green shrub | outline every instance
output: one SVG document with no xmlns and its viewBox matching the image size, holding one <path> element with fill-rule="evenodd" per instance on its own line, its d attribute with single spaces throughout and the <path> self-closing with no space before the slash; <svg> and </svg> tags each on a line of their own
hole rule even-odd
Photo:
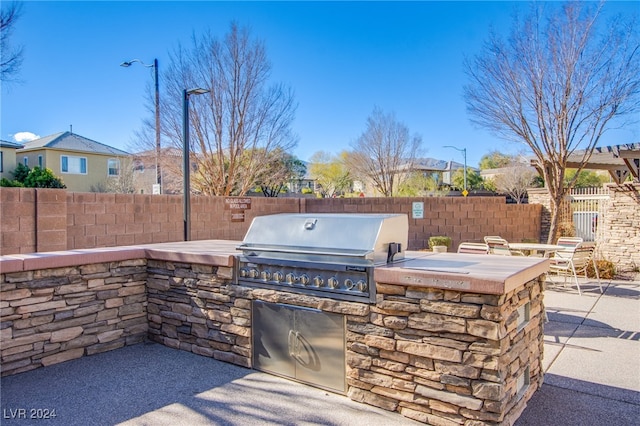
<svg viewBox="0 0 640 426">
<path fill-rule="evenodd" d="M 431 236 L 428 241 L 429 247 L 431 250 L 435 246 L 447 246 L 447 248 L 451 248 L 452 241 L 450 237 L 444 236 Z"/>
<path fill-rule="evenodd" d="M 0 179 L 0 187 L 23 187 L 24 185 L 20 182 L 16 180 L 10 180 L 4 177 Z"/>
<path fill-rule="evenodd" d="M 302 194 L 311 194 L 313 193 L 313 189 L 305 187 L 306 188 L 302 188 L 301 191 Z"/>
<path fill-rule="evenodd" d="M 66 186 L 61 179 L 57 177 L 53 174 L 52 170 L 47 168 L 43 169 L 37 166 L 29 172 L 24 181 L 24 185 L 27 187 L 36 188 L 66 188 Z"/>
<path fill-rule="evenodd" d="M 14 180 L 21 183 L 24 183 L 30 171 L 29 167 L 21 163 L 18 163 L 15 169 L 11 172 L 14 176 Z"/>
</svg>

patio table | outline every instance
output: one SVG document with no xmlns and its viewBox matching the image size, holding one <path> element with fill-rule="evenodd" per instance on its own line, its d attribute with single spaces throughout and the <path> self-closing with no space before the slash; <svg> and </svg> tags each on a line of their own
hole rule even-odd
<svg viewBox="0 0 640 426">
<path fill-rule="evenodd" d="M 559 245 L 550 244 L 532 243 L 508 243 L 509 249 L 518 250 L 529 253 L 529 256 L 536 256 L 538 252 L 542 252 L 544 258 L 549 257 L 549 255 L 556 252 L 565 250 L 567 247 Z"/>
</svg>

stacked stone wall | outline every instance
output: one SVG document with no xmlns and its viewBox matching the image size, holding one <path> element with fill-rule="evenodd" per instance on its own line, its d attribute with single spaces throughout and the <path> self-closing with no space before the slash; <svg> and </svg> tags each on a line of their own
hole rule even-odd
<svg viewBox="0 0 640 426">
<path fill-rule="evenodd" d="M 346 371 L 349 398 L 379 407 L 425 423 L 443 425 L 476 424 L 512 424 L 522 411 L 535 390 L 542 385 L 543 315 L 542 280 L 536 279 L 505 295 L 486 295 L 384 284 L 377 284 L 377 303 L 372 305 L 262 289 L 230 285 L 231 271 L 225 268 L 150 260 L 148 265 L 149 279 L 149 335 L 151 339 L 168 346 L 189 351 L 247 367 L 251 366 L 251 302 L 257 300 L 311 308 L 346 315 Z M 519 315 L 528 303 L 529 320 L 521 323 Z M 528 385 L 519 390 L 518 383 Z"/>
<path fill-rule="evenodd" d="M 445 425 L 474 424 L 512 424 L 522 411 L 535 390 L 542 384 L 543 321 L 542 282 L 535 280 L 505 295 L 481 295 L 434 289 L 378 284 L 378 303 L 371 307 L 370 323 L 349 322 L 348 349 L 348 371 L 349 395 L 352 399 L 401 413 L 407 417 L 430 424 Z M 518 308 L 528 303 L 530 319 L 519 328 Z M 523 379 L 530 384 L 518 392 L 519 379 Z"/>
<path fill-rule="evenodd" d="M 81 357 L 107 351 L 143 341 L 147 334 L 146 259 L 134 259 L 123 261 L 91 264 L 68 267 L 4 273 L 0 274 L 0 340 L 1 372 L 3 376 L 54 364 Z"/>
<path fill-rule="evenodd" d="M 250 340 L 250 301 L 235 297 L 229 285 L 233 270 L 227 267 L 148 260 L 148 299 L 149 339 L 170 347 L 187 351 L 247 367 L 251 367 Z"/>
<path fill-rule="evenodd" d="M 627 183 L 622 185 L 609 185 L 610 198 L 605 217 L 600 226 L 604 227 L 603 235 L 605 235 L 605 240 L 599 243 L 599 253 L 602 258 L 612 261 L 620 271 L 640 271 L 640 183 Z"/>
<path fill-rule="evenodd" d="M 608 184 L 609 196 L 604 216 L 599 221 L 598 226 L 602 229 L 597 234 L 605 236 L 600 240 L 596 241 L 596 250 L 598 258 L 613 262 L 619 272 L 636 271 L 640 268 L 640 223 L 640 184 L 628 182 L 620 185 L 614 184 Z M 528 189 L 529 203 L 541 204 L 541 241 L 546 242 L 550 226 L 550 199 L 548 191 L 544 189 Z"/>
</svg>

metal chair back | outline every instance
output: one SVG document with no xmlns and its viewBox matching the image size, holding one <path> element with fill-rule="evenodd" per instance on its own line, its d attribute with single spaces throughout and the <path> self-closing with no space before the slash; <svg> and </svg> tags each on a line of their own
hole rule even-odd
<svg viewBox="0 0 640 426">
<path fill-rule="evenodd" d="M 489 254 L 489 246 L 484 243 L 479 243 L 463 242 L 458 246 L 457 253 L 478 254 Z"/>
</svg>

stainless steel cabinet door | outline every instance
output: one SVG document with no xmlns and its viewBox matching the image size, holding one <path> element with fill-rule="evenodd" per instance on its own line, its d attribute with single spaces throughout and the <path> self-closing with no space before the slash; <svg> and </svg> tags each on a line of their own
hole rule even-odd
<svg viewBox="0 0 640 426">
<path fill-rule="evenodd" d="M 345 324 L 343 315 L 328 313 L 313 309 L 257 301 L 253 302 L 253 366 L 257 369 L 290 378 L 327 389 L 342 393 L 346 392 L 345 365 Z"/>
<path fill-rule="evenodd" d="M 253 308 L 252 330 L 253 334 L 253 367 L 260 370 L 295 379 L 295 365 L 289 353 L 291 339 L 290 335 L 294 322 L 294 311 L 285 305 L 254 301 Z"/>
<path fill-rule="evenodd" d="M 295 321 L 295 339 L 293 355 L 296 361 L 296 378 L 301 381 L 314 384 L 320 387 L 331 389 L 342 393 L 346 392 L 345 385 L 345 337 L 344 316 L 320 311 L 300 309 L 296 310 Z"/>
</svg>

